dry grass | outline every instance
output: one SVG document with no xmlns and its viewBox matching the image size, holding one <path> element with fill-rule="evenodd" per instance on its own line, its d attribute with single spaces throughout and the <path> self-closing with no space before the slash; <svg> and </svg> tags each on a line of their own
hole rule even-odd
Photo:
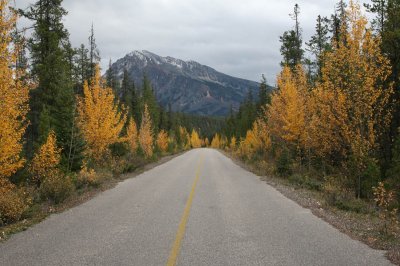
<svg viewBox="0 0 400 266">
<path fill-rule="evenodd" d="M 386 255 L 389 260 L 396 265 L 400 265 L 400 237 L 399 232 L 394 232 L 390 235 L 385 234 L 383 230 L 383 222 L 379 217 L 372 204 L 365 202 L 365 206 L 369 206 L 365 211 L 359 212 L 343 210 L 331 205 L 327 204 L 323 192 L 317 190 L 313 190 L 302 187 L 295 184 L 288 179 L 277 177 L 273 175 L 273 167 L 264 162 L 245 162 L 236 157 L 228 153 L 224 153 L 228 156 L 237 164 L 259 176 L 261 180 L 272 186 L 288 198 L 296 202 L 300 205 L 311 210 L 313 214 L 319 217 L 333 226 L 342 232 L 348 235 L 353 239 L 363 242 L 372 248 L 387 251 Z"/>
</svg>

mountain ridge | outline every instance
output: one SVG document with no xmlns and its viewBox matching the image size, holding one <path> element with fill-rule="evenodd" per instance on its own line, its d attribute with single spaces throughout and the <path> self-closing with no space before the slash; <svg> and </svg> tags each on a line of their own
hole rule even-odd
<svg viewBox="0 0 400 266">
<path fill-rule="evenodd" d="M 220 72 L 211 67 L 204 65 L 192 60 L 186 61 L 169 56 L 164 57 L 145 50 L 140 51 L 136 50 L 127 54 L 118 60 L 110 66 L 120 82 L 123 76 L 124 70 L 127 70 L 129 77 L 134 81 L 136 86 L 142 82 L 143 75 L 147 76 L 151 83 L 158 101 L 165 107 L 171 105 L 172 110 L 191 114 L 204 115 L 223 116 L 229 114 L 231 108 L 237 110 L 240 104 L 245 98 L 250 90 L 253 94 L 257 93 L 259 85 L 257 82 L 231 76 Z"/>
</svg>

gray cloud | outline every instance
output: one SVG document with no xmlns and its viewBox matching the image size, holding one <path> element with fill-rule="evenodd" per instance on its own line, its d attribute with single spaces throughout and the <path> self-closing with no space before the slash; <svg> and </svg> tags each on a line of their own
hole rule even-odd
<svg viewBox="0 0 400 266">
<path fill-rule="evenodd" d="M 293 28 L 293 22 L 289 16 L 296 1 L 286 0 L 277 1 L 257 0 L 242 1 L 236 0 L 85 0 L 65 0 L 63 4 L 69 13 L 65 20 L 65 24 L 70 33 L 71 41 L 74 46 L 78 46 L 82 43 L 86 44 L 92 22 L 94 23 L 96 41 L 101 53 L 103 69 L 107 67 L 109 58 L 114 61 L 133 50 L 147 50 L 163 56 L 170 56 L 186 60 L 191 59 L 210 66 L 222 72 L 239 77 L 258 81 L 264 72 L 270 84 L 274 84 L 276 75 L 280 69 L 279 37 L 284 31 Z M 328 16 L 332 13 L 336 1 L 328 0 L 304 0 L 298 2 L 301 9 L 300 21 L 303 29 L 303 39 L 307 41 L 313 33 L 317 15 Z M 16 0 L 18 7 L 25 7 L 36 1 Z"/>
</svg>

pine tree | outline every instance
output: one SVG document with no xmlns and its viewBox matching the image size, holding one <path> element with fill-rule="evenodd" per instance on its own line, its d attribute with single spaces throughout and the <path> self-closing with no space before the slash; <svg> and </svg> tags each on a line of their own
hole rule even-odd
<svg viewBox="0 0 400 266">
<path fill-rule="evenodd" d="M 391 0 L 371 0 L 372 4 L 368 3 L 365 3 L 364 6 L 367 10 L 368 12 L 377 14 L 376 15 L 376 16 L 372 21 L 372 25 L 375 30 L 376 30 L 381 36 L 384 31 L 385 26 L 387 18 L 388 13 L 387 7 L 388 9 L 388 2 Z"/>
<path fill-rule="evenodd" d="M 260 114 L 261 114 L 262 110 L 266 105 L 270 103 L 271 99 L 270 95 L 268 92 L 267 83 L 266 79 L 264 75 L 262 75 L 262 77 L 259 89 L 259 99 L 257 105 L 257 113 Z"/>
<path fill-rule="evenodd" d="M 347 21 L 348 21 L 346 12 L 347 4 L 342 0 L 341 0 L 336 4 L 335 9 L 335 13 L 331 17 L 331 28 L 330 30 L 332 34 L 332 39 L 334 45 L 335 43 L 337 48 L 338 48 L 340 43 L 346 43 L 345 32 L 347 32 L 348 28 Z"/>
<path fill-rule="evenodd" d="M 116 94 L 118 98 L 120 97 L 119 94 L 119 89 L 117 77 L 116 77 L 114 68 L 112 67 L 112 63 L 111 58 L 109 62 L 109 67 L 106 73 L 106 81 L 107 87 L 111 88 Z"/>
<path fill-rule="evenodd" d="M 312 53 L 316 60 L 314 64 L 316 65 L 316 76 L 319 77 L 321 76 L 321 69 L 324 59 L 324 53 L 330 50 L 330 45 L 329 40 L 330 42 L 329 29 L 329 20 L 325 17 L 321 17 L 319 14 L 317 18 L 317 23 L 315 28 L 316 30 L 315 34 L 311 37 L 310 41 L 306 45 L 308 46 L 308 50 Z"/>
<path fill-rule="evenodd" d="M 150 81 L 147 77 L 148 76 L 144 75 L 143 80 L 143 87 L 142 104 L 147 105 L 149 113 L 151 118 L 152 124 L 152 128 L 153 132 L 158 132 L 160 120 L 160 111 L 159 104 L 158 104 L 152 87 Z"/>
<path fill-rule="evenodd" d="M 296 65 L 301 63 L 303 58 L 304 51 L 302 48 L 302 44 L 301 29 L 299 21 L 300 9 L 298 5 L 299 4 L 295 4 L 293 14 L 290 14 L 291 18 L 295 21 L 295 25 L 294 30 L 286 31 L 280 37 L 280 42 L 282 43 L 280 51 L 283 57 L 283 61 L 281 63 L 282 66 L 289 65 L 293 70 Z"/>
<path fill-rule="evenodd" d="M 91 77 L 90 72 L 90 61 L 88 55 L 88 50 L 83 43 L 81 45 L 77 50 L 76 48 L 75 63 L 75 79 L 77 83 L 75 86 L 75 93 L 80 94 L 84 93 L 83 92 L 83 85 L 85 81 L 86 80 L 90 80 Z"/>
<path fill-rule="evenodd" d="M 67 151 L 71 136 L 71 130 L 73 122 L 73 111 L 74 101 L 73 88 L 67 52 L 65 45 L 69 43 L 69 35 L 62 22 L 63 18 L 67 13 L 61 5 L 62 0 L 41 0 L 30 6 L 30 10 L 26 12 L 20 11 L 23 15 L 34 22 L 32 37 L 29 44 L 32 60 L 32 74 L 37 80 L 38 85 L 36 89 L 32 91 L 31 98 L 31 111 L 29 115 L 31 123 L 29 130 L 30 138 L 37 143 L 41 136 L 39 135 L 38 128 L 40 115 L 43 110 L 44 106 L 47 106 L 50 116 L 50 128 L 53 129 L 58 137 L 58 141 L 64 152 Z M 29 145 L 28 152 L 32 153 L 32 145 Z M 32 140 L 27 143 L 32 144 Z"/>
<path fill-rule="evenodd" d="M 97 46 L 94 34 L 94 28 L 93 24 L 92 24 L 90 32 L 90 36 L 88 37 L 89 43 L 89 78 L 93 78 L 95 75 L 96 67 L 100 62 L 100 53 L 97 47 Z"/>
</svg>

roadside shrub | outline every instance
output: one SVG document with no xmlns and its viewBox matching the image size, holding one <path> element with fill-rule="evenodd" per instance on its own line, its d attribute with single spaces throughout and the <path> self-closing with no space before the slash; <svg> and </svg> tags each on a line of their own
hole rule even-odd
<svg viewBox="0 0 400 266">
<path fill-rule="evenodd" d="M 283 177 L 288 176 L 292 173 L 291 164 L 292 164 L 289 152 L 287 150 L 283 150 L 279 156 L 276 163 L 276 171 L 278 175 Z"/>
<path fill-rule="evenodd" d="M 25 197 L 24 193 L 16 188 L 16 186 L 4 178 L 0 178 L 0 224 L 9 223 L 14 222 L 19 220 L 21 216 L 28 207 L 29 205 L 29 199 Z"/>
<path fill-rule="evenodd" d="M 335 203 L 335 207 L 337 207 L 337 208 L 345 211 L 349 211 L 359 213 L 369 213 L 370 209 L 368 203 L 361 199 L 353 198 L 346 198 L 348 199 L 343 198 L 341 199 L 336 201 Z"/>
<path fill-rule="evenodd" d="M 338 202 L 349 200 L 351 197 L 349 193 L 345 190 L 342 187 L 340 178 L 335 176 L 329 176 L 325 178 L 325 181 L 322 187 L 323 195 L 326 203 L 331 206 L 336 206 Z"/>
<path fill-rule="evenodd" d="M 122 142 L 118 142 L 110 145 L 109 146 L 110 151 L 112 156 L 115 157 L 122 157 L 128 154 L 129 152 L 129 148 L 127 144 Z"/>
<path fill-rule="evenodd" d="M 42 199 L 51 200 L 57 204 L 62 202 L 72 194 L 75 188 L 74 185 L 69 177 L 63 175 L 59 172 L 54 172 L 46 177 L 46 178 L 41 184 L 39 189 L 40 195 Z"/>
<path fill-rule="evenodd" d="M 76 178 L 77 182 L 77 187 L 80 188 L 86 185 L 98 186 L 99 182 L 97 174 L 94 169 L 90 169 L 86 166 L 84 166 L 78 174 Z"/>
<path fill-rule="evenodd" d="M 398 209 L 393 207 L 395 200 L 395 195 L 394 191 L 386 189 L 383 182 L 379 182 L 378 186 L 373 188 L 374 199 L 376 203 L 379 208 L 379 217 L 383 222 L 383 230 L 385 234 L 393 233 L 398 232 L 399 228 L 399 223 L 397 215 Z"/>
<path fill-rule="evenodd" d="M 370 199 L 374 197 L 373 192 L 373 187 L 377 187 L 379 180 L 380 182 L 380 170 L 378 165 L 375 160 L 369 160 L 367 163 L 366 168 L 363 172 L 362 174 L 361 193 L 362 191 L 361 197 L 365 197 Z"/>
<path fill-rule="evenodd" d="M 291 174 L 288 179 L 291 183 L 303 188 L 319 191 L 322 190 L 322 182 L 314 178 L 309 177 L 308 175 L 296 174 Z"/>
</svg>

